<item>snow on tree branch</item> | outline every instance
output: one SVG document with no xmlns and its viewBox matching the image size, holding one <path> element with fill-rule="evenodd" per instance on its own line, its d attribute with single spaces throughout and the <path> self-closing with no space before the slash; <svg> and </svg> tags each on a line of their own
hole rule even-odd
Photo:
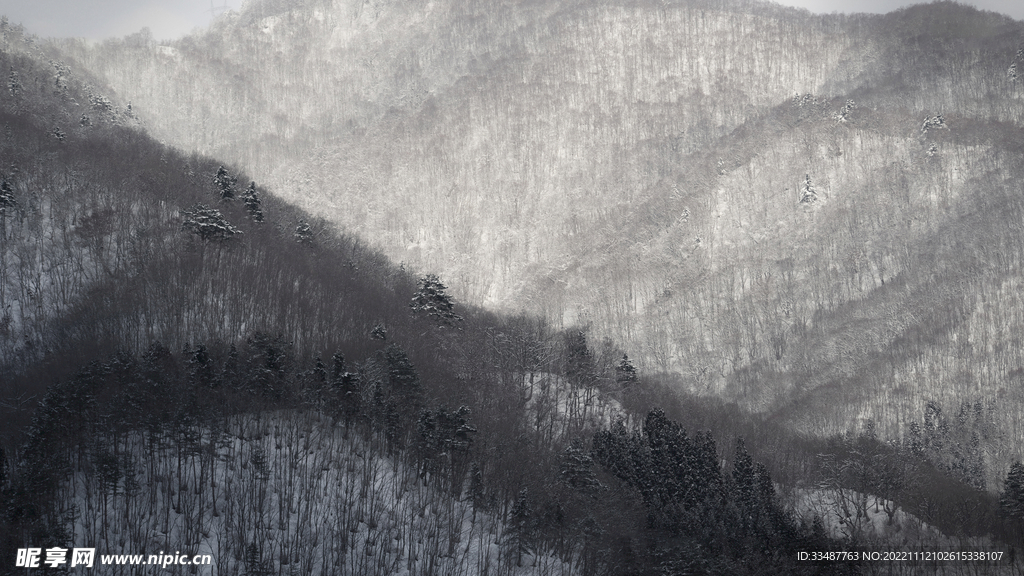
<svg viewBox="0 0 1024 576">
<path fill-rule="evenodd" d="M 204 241 L 217 241 L 222 242 L 228 240 L 235 235 L 241 235 L 242 231 L 228 223 L 219 210 L 209 208 L 201 204 L 198 204 L 183 212 L 182 229 L 197 235 Z"/>
<path fill-rule="evenodd" d="M 454 301 L 447 293 L 447 288 L 436 275 L 428 274 L 420 279 L 418 283 L 418 290 L 411 301 L 410 306 L 414 314 L 425 314 L 438 320 L 445 325 L 451 325 L 455 322 L 461 321 L 462 317 L 454 313 Z"/>
</svg>

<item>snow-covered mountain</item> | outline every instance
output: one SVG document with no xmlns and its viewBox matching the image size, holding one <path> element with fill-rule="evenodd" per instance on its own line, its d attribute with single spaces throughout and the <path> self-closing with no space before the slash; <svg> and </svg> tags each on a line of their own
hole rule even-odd
<svg viewBox="0 0 1024 576">
<path fill-rule="evenodd" d="M 998 427 L 1007 438 L 1023 435 L 1017 377 L 1024 359 L 1013 335 L 1019 332 L 1021 128 L 1021 23 L 945 1 L 879 16 L 820 16 L 757 2 L 400 2 L 254 2 L 203 32 L 162 47 L 142 35 L 93 47 L 58 42 L 68 61 L 101 77 L 157 137 L 175 145 L 232 159 L 290 200 L 358 235 L 415 271 L 439 273 L 460 299 L 501 310 L 540 313 L 556 326 L 585 326 L 625 348 L 646 371 L 671 373 L 688 392 L 726 398 L 814 433 L 840 432 L 872 418 L 887 437 L 900 437 L 930 399 L 953 411 L 964 402 L 999 400 L 1009 406 Z"/>
</svg>

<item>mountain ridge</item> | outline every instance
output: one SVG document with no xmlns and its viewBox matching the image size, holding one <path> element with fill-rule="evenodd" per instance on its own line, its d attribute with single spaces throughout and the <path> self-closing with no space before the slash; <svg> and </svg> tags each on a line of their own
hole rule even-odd
<svg viewBox="0 0 1024 576">
<path fill-rule="evenodd" d="M 955 270 L 993 257 L 983 240 L 1013 246 L 1014 189 L 1019 173 L 1011 156 L 1020 149 L 1021 87 L 1006 76 L 1023 36 L 1020 22 L 949 2 L 915 6 L 883 16 L 819 16 L 759 3 L 521 3 L 409 5 L 401 2 L 360 5 L 312 2 L 255 4 L 204 33 L 172 44 L 180 56 L 169 71 L 158 64 L 157 47 L 125 41 L 90 49 L 58 43 L 59 48 L 114 86 L 162 138 L 188 149 L 213 150 L 259 172 L 278 193 L 343 226 L 416 270 L 440 273 L 463 301 L 544 314 L 555 326 L 589 325 L 592 339 L 611 338 L 649 371 L 676 372 L 686 390 L 723 396 L 754 410 L 792 413 L 791 390 L 835 389 L 853 372 L 882 370 L 875 361 L 906 334 L 939 332 L 901 350 L 871 387 L 858 378 L 857 392 L 906 390 L 919 358 L 939 373 L 966 325 L 948 329 L 941 312 L 916 300 L 958 309 L 974 308 L 975 292 L 988 293 L 1019 272 L 1015 255 L 975 278 Z M 842 403 L 822 427 L 835 432 L 877 415 L 886 436 L 900 437 L 930 395 L 948 402 L 1000 393 L 1001 375 L 1024 361 L 1002 344 L 962 361 L 1010 369 L 980 372 L 985 383 L 970 387 L 945 374 L 933 388 L 915 384 L 892 415 L 884 393 L 867 412 Z M 970 190 L 994 183 L 994 199 L 978 215 Z M 987 311 L 987 319 L 1013 314 L 1001 307 Z M 966 291 L 944 282 L 974 281 Z"/>
</svg>

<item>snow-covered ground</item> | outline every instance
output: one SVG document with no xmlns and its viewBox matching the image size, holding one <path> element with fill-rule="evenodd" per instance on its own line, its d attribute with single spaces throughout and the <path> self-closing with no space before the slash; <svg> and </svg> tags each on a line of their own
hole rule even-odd
<svg viewBox="0 0 1024 576">
<path fill-rule="evenodd" d="M 894 505 L 891 501 L 847 489 L 800 489 L 795 492 L 795 508 L 798 514 L 809 521 L 814 516 L 820 518 L 825 528 L 831 536 L 844 539 L 855 538 L 860 541 L 884 542 L 895 545 L 934 545 L 942 535 L 938 530 Z"/>
<path fill-rule="evenodd" d="M 474 510 L 460 486 L 445 490 L 424 479 L 415 468 L 388 454 L 382 441 L 361 439 L 316 411 L 295 410 L 259 415 L 230 417 L 219 432 L 193 426 L 158 434 L 134 433 L 114 446 L 92 449 L 67 485 L 65 497 L 73 546 L 96 548 L 96 554 L 211 554 L 212 565 L 195 567 L 169 566 L 159 573 L 227 575 L 257 574 L 390 575 L 442 574 L 451 575 L 566 575 L 576 573 L 571 564 L 550 556 L 524 556 L 519 567 L 512 555 L 504 524 L 493 515 Z M 113 566 L 95 566 L 93 574 L 121 573 Z"/>
<path fill-rule="evenodd" d="M 618 418 L 627 418 L 626 413 L 619 402 L 596 388 L 573 387 L 566 379 L 551 373 L 535 373 L 525 377 L 523 383 L 523 393 L 526 403 L 528 424 L 539 431 L 547 433 L 550 438 L 561 437 L 569 429 L 592 429 L 607 428 Z"/>
<path fill-rule="evenodd" d="M 985 537 L 950 537 L 913 515 L 894 507 L 892 502 L 881 498 L 847 489 L 803 488 L 793 492 L 795 512 L 810 523 L 815 516 L 820 518 L 825 529 L 833 537 L 854 545 L 857 550 L 882 554 L 874 559 L 863 561 L 864 573 L 874 574 L 941 575 L 965 575 L 984 574 L 1012 576 L 1020 574 L 1019 566 L 1008 561 L 1011 551 L 1004 545 L 993 545 L 992 539 Z M 930 559 L 919 561 L 896 560 L 885 556 L 885 552 L 911 553 L 924 551 L 940 553 L 979 552 L 1002 554 L 999 560 L 984 562 L 948 559 L 944 560 Z"/>
</svg>

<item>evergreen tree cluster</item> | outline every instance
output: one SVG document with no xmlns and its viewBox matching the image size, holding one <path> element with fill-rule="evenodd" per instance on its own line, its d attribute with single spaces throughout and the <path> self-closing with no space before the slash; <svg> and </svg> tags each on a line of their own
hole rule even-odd
<svg viewBox="0 0 1024 576">
<path fill-rule="evenodd" d="M 1019 539 L 1024 540 L 1024 464 L 1018 461 L 1012 464 L 1004 482 L 999 501 L 1002 512 L 1010 524 L 1011 529 Z"/>
<path fill-rule="evenodd" d="M 237 178 L 229 174 L 225 167 L 222 164 L 218 169 L 216 174 L 212 180 L 219 194 L 221 201 L 229 201 L 233 199 L 235 194 L 234 186 L 237 182 Z"/>
<path fill-rule="evenodd" d="M 197 235 L 204 241 L 224 242 L 243 232 L 229 223 L 219 210 L 208 208 L 200 203 L 182 212 L 182 229 Z"/>
<path fill-rule="evenodd" d="M 598 432 L 593 439 L 594 461 L 639 495 L 647 514 L 647 529 L 653 534 L 670 534 L 681 545 L 660 550 L 664 569 L 683 566 L 699 572 L 720 570 L 744 573 L 740 566 L 752 567 L 761 562 L 786 565 L 796 572 L 800 570 L 794 561 L 797 552 L 818 546 L 826 548 L 831 544 L 825 535 L 798 521 L 782 508 L 766 466 L 752 461 L 741 439 L 737 442 L 730 470 L 723 470 L 716 445 L 710 433 L 698 433 L 690 438 L 680 424 L 670 419 L 660 409 L 647 413 L 641 429 L 630 431 L 620 422 L 608 430 Z"/>
<path fill-rule="evenodd" d="M 250 182 L 249 186 L 245 190 L 242 195 L 242 199 L 248 213 L 250 219 L 258 223 L 263 222 L 264 218 L 262 207 L 262 203 L 259 197 L 256 189 L 255 182 Z"/>
<path fill-rule="evenodd" d="M 381 430 L 396 454 L 403 453 L 415 423 L 406 417 L 423 405 L 418 376 L 405 353 L 394 345 L 365 361 L 355 373 L 345 372 L 341 355 L 336 353 L 332 386 L 316 376 L 322 362 L 308 371 L 300 370 L 292 344 L 282 338 L 256 333 L 239 346 L 220 344 L 185 346 L 178 355 L 156 342 L 139 356 L 121 352 L 101 362 L 93 361 L 73 377 L 51 386 L 36 410 L 11 478 L 0 492 L 1 523 L 12 528 L 0 546 L 6 554 L 22 536 L 37 534 L 40 545 L 69 545 L 61 538 L 71 520 L 65 499 L 69 474 L 82 472 L 83 460 L 91 461 L 100 481 L 112 493 L 130 488 L 132 461 L 119 456 L 118 449 L 133 434 L 144 433 L 157 442 L 172 441 L 185 453 L 202 450 L 201 439 L 230 415 L 314 404 L 328 413 L 335 410 L 364 437 Z M 450 413 L 440 409 L 430 417 L 436 424 L 431 434 L 430 458 L 439 459 L 448 454 L 467 454 L 475 432 L 467 406 Z M 363 397 L 378 393 L 382 386 L 388 408 L 367 412 L 362 409 Z M 267 476 L 266 455 L 254 451 L 249 463 L 258 476 Z M 374 373 L 386 373 L 385 381 L 366 386 Z M 469 463 L 454 471 L 464 476 Z"/>
<path fill-rule="evenodd" d="M 962 401 L 954 417 L 944 411 L 938 401 L 930 401 L 926 403 L 923 422 L 910 422 L 907 442 L 909 449 L 914 455 L 925 459 L 946 472 L 978 489 L 984 490 L 987 486 L 987 459 L 983 447 L 996 435 L 995 406 L 978 400 L 973 403 Z"/>
<path fill-rule="evenodd" d="M 637 370 L 626 354 L 623 354 L 622 359 L 616 367 L 616 382 L 622 386 L 630 386 L 636 384 L 639 380 Z"/>
<path fill-rule="evenodd" d="M 416 315 L 424 314 L 442 326 L 451 326 L 463 319 L 454 312 L 454 299 L 447 293 L 447 288 L 435 274 L 427 274 L 418 281 L 418 289 L 409 306 Z"/>
<path fill-rule="evenodd" d="M 826 496 L 825 513 L 839 521 L 839 533 L 848 540 L 868 544 L 885 540 L 885 534 L 907 534 L 907 526 L 922 522 L 947 534 L 957 534 L 961 537 L 993 536 L 1006 543 L 1019 542 L 1020 534 L 999 521 L 1000 505 L 996 494 L 982 488 L 984 461 L 989 457 L 978 449 L 980 442 L 970 440 L 972 404 L 963 404 L 959 419 L 967 425 L 967 430 L 951 428 L 937 403 L 931 402 L 926 409 L 927 427 L 912 421 L 906 438 L 901 441 L 884 441 L 876 435 L 874 422 L 867 419 L 859 433 L 848 433 L 831 437 L 817 456 L 812 472 L 804 479 L 814 485 L 818 493 Z M 879 534 L 879 515 L 886 520 Z M 986 417 L 983 409 L 980 414 L 982 422 Z"/>
<path fill-rule="evenodd" d="M 541 556 L 559 556 L 584 574 L 614 574 L 620 568 L 645 571 L 683 561 L 733 566 L 748 554 L 784 567 L 789 560 L 757 551 L 774 547 L 773 531 L 800 534 L 789 518 L 780 512 L 767 473 L 739 448 L 731 476 L 720 471 L 714 440 L 706 433 L 691 438 L 662 412 L 649 413 L 641 432 L 627 433 L 622 423 L 593 437 L 593 449 L 579 436 L 562 446 L 544 444 L 540 435 L 523 447 L 499 424 L 503 416 L 512 415 L 520 436 L 529 438 L 527 415 L 504 405 L 491 410 L 488 420 L 476 420 L 468 403 L 452 411 L 439 402 L 431 410 L 423 377 L 403 348 L 390 342 L 358 362 L 348 362 L 340 350 L 326 364 L 319 357 L 304 359 L 289 340 L 257 332 L 240 344 L 214 342 L 183 346 L 177 354 L 156 343 L 137 356 L 123 352 L 89 364 L 78 374 L 51 387 L 36 413 L 17 462 L 1 490 L 12 537 L 2 547 L 11 551 L 25 534 L 38 534 L 45 544 L 67 546 L 69 511 L 65 506 L 69 474 L 86 474 L 114 504 L 138 494 L 139 463 L 123 450 L 142 434 L 157 453 L 170 445 L 186 468 L 212 466 L 226 418 L 311 409 L 334 418 L 353 442 L 370 439 L 392 457 L 415 469 L 421 484 L 472 504 L 474 511 L 501 517 L 507 528 L 500 541 L 504 563 L 527 566 Z M 258 503 L 268 481 L 282 472 L 271 463 L 276 456 L 257 445 L 245 454 L 249 483 L 242 487 Z M 248 564 L 268 568 L 274 565 L 263 550 L 258 561 L 248 540 Z M 707 546 L 682 554 L 674 545 L 682 540 Z M 204 499 L 206 506 L 228 506 L 215 491 Z"/>
<path fill-rule="evenodd" d="M 300 220 L 296 227 L 294 234 L 295 241 L 301 244 L 312 244 L 314 239 L 314 232 L 308 223 L 304 220 Z"/>
</svg>

